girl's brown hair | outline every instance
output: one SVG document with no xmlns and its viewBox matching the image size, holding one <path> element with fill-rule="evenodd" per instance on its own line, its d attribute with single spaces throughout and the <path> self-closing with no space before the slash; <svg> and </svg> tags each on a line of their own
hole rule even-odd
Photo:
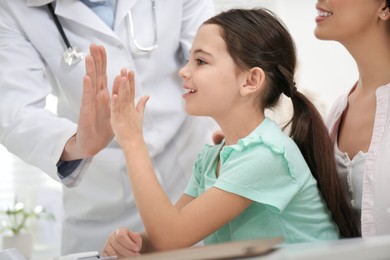
<svg viewBox="0 0 390 260">
<path fill-rule="evenodd" d="M 283 23 L 270 11 L 266 9 L 255 9 L 250 10 L 234 9 L 221 13 L 207 20 L 204 24 L 214 24 L 220 26 L 222 36 L 226 43 L 228 52 L 240 69 L 245 70 L 255 67 L 261 67 L 265 72 L 268 84 L 260 99 L 263 109 L 275 107 L 282 93 L 291 98 L 294 111 L 293 117 L 288 124 L 292 123 L 290 135 L 301 151 L 313 175 L 317 179 L 318 186 L 335 222 L 338 226 L 342 237 L 355 237 L 360 235 L 354 219 L 352 210 L 341 187 L 337 172 L 332 142 L 322 118 L 315 106 L 301 93 L 296 88 L 294 78 L 296 63 L 296 54 L 295 45 L 291 36 Z"/>
</svg>

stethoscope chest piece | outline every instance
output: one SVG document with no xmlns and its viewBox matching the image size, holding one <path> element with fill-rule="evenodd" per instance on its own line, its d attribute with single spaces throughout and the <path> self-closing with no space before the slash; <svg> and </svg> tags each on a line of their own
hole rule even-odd
<svg viewBox="0 0 390 260">
<path fill-rule="evenodd" d="M 64 51 L 63 56 L 64 61 L 69 67 L 78 63 L 82 60 L 84 59 L 84 53 L 77 47 L 69 47 Z"/>
<path fill-rule="evenodd" d="M 71 46 L 62 26 L 59 20 L 54 11 L 53 7 L 50 2 L 49 4 L 48 2 L 47 6 L 51 15 L 60 34 L 67 48 L 63 53 L 63 59 L 65 63 L 69 66 L 72 66 L 78 63 L 83 59 L 84 59 L 84 53 L 79 48 L 75 46 Z"/>
</svg>

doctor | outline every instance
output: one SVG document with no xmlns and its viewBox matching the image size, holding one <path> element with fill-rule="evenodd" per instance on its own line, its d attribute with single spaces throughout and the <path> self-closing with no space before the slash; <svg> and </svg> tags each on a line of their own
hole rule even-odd
<svg viewBox="0 0 390 260">
<path fill-rule="evenodd" d="M 183 108 L 182 99 L 183 89 L 177 71 L 185 62 L 194 35 L 200 23 L 213 14 L 213 0 L 119 0 L 115 1 L 85 0 L 0 0 L 0 142 L 11 152 L 26 162 L 39 168 L 53 178 L 64 184 L 63 197 L 65 214 L 63 223 L 62 254 L 101 249 L 109 233 L 119 227 L 127 227 L 133 230 L 143 230 L 129 186 L 122 151 L 112 137 L 111 127 L 103 120 L 94 120 L 100 111 L 79 114 L 87 108 L 82 102 L 83 90 L 83 78 L 85 74 L 84 58 L 89 51 L 89 46 L 93 43 L 105 46 L 109 60 L 107 83 L 102 81 L 102 92 L 111 92 L 113 78 L 123 66 L 135 70 L 137 77 L 137 94 L 151 96 L 145 116 L 145 138 L 155 166 L 158 177 L 172 200 L 176 200 L 183 190 L 191 173 L 192 165 L 200 148 L 205 143 L 210 141 L 215 126 L 209 120 L 187 116 Z M 51 93 L 58 97 L 57 116 L 44 109 L 46 97 Z M 106 128 L 105 135 L 97 136 L 87 122 Z"/>
</svg>

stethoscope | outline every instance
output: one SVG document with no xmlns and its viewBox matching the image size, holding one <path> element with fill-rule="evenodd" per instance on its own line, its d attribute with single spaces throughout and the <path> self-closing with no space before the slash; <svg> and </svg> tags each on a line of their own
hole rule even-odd
<svg viewBox="0 0 390 260">
<path fill-rule="evenodd" d="M 72 46 L 69 41 L 57 16 L 54 11 L 53 7 L 50 2 L 47 6 L 51 15 L 60 34 L 65 44 L 67 49 L 63 52 L 63 59 L 65 63 L 69 66 L 75 65 L 81 61 L 84 57 L 84 53 L 76 46 Z M 158 48 L 157 41 L 157 28 L 156 15 L 155 0 L 151 0 L 152 12 L 152 21 L 153 25 L 154 37 L 153 43 L 150 47 L 141 46 L 137 41 L 135 36 L 134 25 L 131 10 L 128 11 L 128 24 L 130 29 L 130 33 L 135 53 L 149 53 L 153 51 Z"/>
<path fill-rule="evenodd" d="M 128 22 L 130 30 L 132 41 L 136 51 L 139 52 L 151 52 L 158 48 L 157 41 L 157 30 L 156 13 L 155 0 L 151 0 L 152 12 L 152 19 L 154 35 L 154 38 L 152 46 L 148 47 L 144 47 L 138 44 L 137 40 L 136 40 L 134 31 L 134 27 L 131 10 L 128 11 Z"/>
</svg>

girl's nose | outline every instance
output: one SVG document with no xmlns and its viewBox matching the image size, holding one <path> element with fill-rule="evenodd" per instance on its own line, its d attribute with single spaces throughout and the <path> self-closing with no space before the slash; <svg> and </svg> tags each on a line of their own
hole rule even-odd
<svg viewBox="0 0 390 260">
<path fill-rule="evenodd" d="M 187 64 L 183 66 L 179 71 L 179 76 L 184 79 L 187 79 L 189 76 L 189 71 L 187 67 Z"/>
</svg>

